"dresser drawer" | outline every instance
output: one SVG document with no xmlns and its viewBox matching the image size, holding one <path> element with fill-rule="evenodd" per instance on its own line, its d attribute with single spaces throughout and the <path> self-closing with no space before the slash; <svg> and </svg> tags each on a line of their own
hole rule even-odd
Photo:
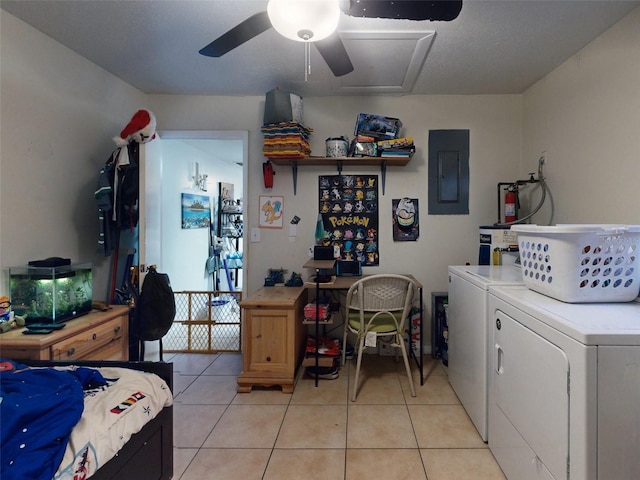
<svg viewBox="0 0 640 480">
<path fill-rule="evenodd" d="M 126 317 L 117 317 L 93 328 L 80 333 L 72 337 L 54 344 L 51 347 L 52 359 L 57 360 L 73 360 L 91 357 L 96 351 L 115 344 L 122 345 L 123 337 L 126 338 L 127 321 Z"/>
<path fill-rule="evenodd" d="M 82 360 L 115 360 L 120 361 L 124 359 L 128 359 L 129 348 L 128 341 L 123 337 L 119 337 L 100 349 L 91 352 L 82 358 Z"/>
</svg>

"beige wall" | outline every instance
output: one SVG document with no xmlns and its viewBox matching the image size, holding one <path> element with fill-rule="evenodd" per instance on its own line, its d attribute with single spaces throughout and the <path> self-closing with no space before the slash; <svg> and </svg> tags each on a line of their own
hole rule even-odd
<svg viewBox="0 0 640 480">
<path fill-rule="evenodd" d="M 405 134 L 414 137 L 418 151 L 407 167 L 389 168 L 385 193 L 380 204 L 381 271 L 414 273 L 423 284 L 428 315 L 430 292 L 447 290 L 446 265 L 477 261 L 477 226 L 496 221 L 496 182 L 517 179 L 536 169 L 541 150 L 547 150 L 548 162 L 546 172 L 556 206 L 555 222 L 640 222 L 637 214 L 640 140 L 637 129 L 640 124 L 640 12 L 639 8 L 522 95 L 304 98 L 305 123 L 315 129 L 312 140 L 313 154 L 323 155 L 325 137 L 352 134 L 357 113 L 364 112 L 401 117 Z M 300 169 L 297 195 L 293 195 L 291 169 L 278 167 L 274 190 L 263 189 L 260 127 L 264 106 L 263 97 L 218 97 L 146 96 L 1 10 L 1 36 L 0 263 L 2 268 L 53 254 L 95 263 L 97 297 L 107 290 L 108 261 L 94 253 L 98 229 L 93 196 L 97 172 L 113 148 L 111 137 L 117 134 L 135 110 L 144 106 L 156 112 L 159 130 L 245 130 L 249 132 L 248 175 L 244 183 L 247 228 L 258 225 L 257 200 L 260 194 L 284 195 L 286 223 L 295 214 L 302 218 L 296 239 L 288 238 L 288 229 L 262 231 L 261 242 L 245 248 L 245 259 L 250 271 L 246 289 L 258 289 L 271 266 L 300 271 L 313 236 L 318 175 L 336 171 L 317 167 Z M 462 216 L 427 216 L 427 141 L 429 129 L 470 129 L 470 214 Z M 391 239 L 391 200 L 404 196 L 419 198 L 421 230 L 418 242 L 393 243 Z M 380 173 L 375 167 L 363 167 L 359 173 Z"/>
<path fill-rule="evenodd" d="M 640 177 L 640 8 L 638 8 L 524 93 L 523 158 L 536 159 L 543 150 L 547 150 L 546 172 L 555 207 L 554 223 L 640 223 L 640 189 L 637 184 Z M 550 209 L 544 208 L 534 220 L 544 225 L 550 217 Z"/>
<path fill-rule="evenodd" d="M 110 260 L 96 254 L 98 234 L 97 210 L 93 196 L 99 170 L 115 147 L 111 138 L 119 133 L 134 112 L 145 105 L 144 94 L 0 9 L 1 58 L 0 123 L 0 263 L 4 278 L 0 292 L 6 292 L 5 268 L 16 265 L 25 265 L 27 261 L 52 256 L 68 257 L 75 261 L 92 262 L 94 266 L 94 289 L 97 298 L 106 297 Z"/>
<path fill-rule="evenodd" d="M 497 216 L 496 195 L 496 182 L 515 179 L 520 170 L 521 132 L 521 95 L 491 96 L 328 97 L 304 99 L 304 123 L 314 129 L 311 142 L 314 155 L 325 155 L 325 138 L 343 135 L 352 137 L 357 114 L 363 112 L 399 117 L 404 125 L 403 134 L 413 137 L 418 151 L 407 167 L 388 167 L 385 195 L 380 197 L 379 213 L 380 247 L 380 267 L 366 268 L 366 272 L 404 272 L 413 274 L 424 284 L 425 302 L 430 302 L 430 291 L 447 291 L 447 265 L 468 262 L 477 263 L 478 249 L 478 226 L 494 222 Z M 295 215 L 301 218 L 297 237 L 289 238 L 287 226 L 281 230 L 262 229 L 260 243 L 246 243 L 245 258 L 250 270 L 246 283 L 249 293 L 261 286 L 270 268 L 281 268 L 302 273 L 305 278 L 312 273 L 301 269 L 307 258 L 308 247 L 313 244 L 318 205 L 318 175 L 337 173 L 335 167 L 307 167 L 299 169 L 297 195 L 293 194 L 292 173 L 290 167 L 277 167 L 273 189 L 265 189 L 262 177 L 262 137 L 260 129 L 264 105 L 264 97 L 202 97 L 150 96 L 149 101 L 162 130 L 227 129 L 249 129 L 249 158 L 245 188 L 245 230 L 258 225 L 258 202 L 260 194 L 284 196 L 285 224 Z M 427 142 L 429 129 L 470 129 L 470 214 L 459 216 L 427 216 Z M 417 242 L 393 242 L 391 234 L 391 200 L 405 196 L 418 199 L 420 208 L 420 236 Z M 344 168 L 343 173 L 381 173 L 377 167 Z"/>
</svg>

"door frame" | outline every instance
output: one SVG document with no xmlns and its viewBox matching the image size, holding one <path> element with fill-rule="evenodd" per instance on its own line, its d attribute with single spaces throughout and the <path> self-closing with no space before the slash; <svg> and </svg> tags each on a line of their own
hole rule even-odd
<svg viewBox="0 0 640 480">
<path fill-rule="evenodd" d="M 243 192 L 248 192 L 248 164 L 249 132 L 244 130 L 158 130 L 159 137 L 163 140 L 238 140 L 242 142 L 242 160 Z M 243 257 L 243 266 L 242 273 L 243 277 L 242 288 L 242 292 L 243 298 L 246 297 L 246 293 L 247 284 L 246 280 L 249 276 L 248 271 L 249 266 L 247 261 L 248 255 L 246 254 L 248 247 L 247 235 L 243 235 L 242 240 L 243 245 L 242 250 L 245 254 Z M 250 207 L 246 201 L 242 203 L 246 219 L 248 213 L 246 210 Z"/>
</svg>

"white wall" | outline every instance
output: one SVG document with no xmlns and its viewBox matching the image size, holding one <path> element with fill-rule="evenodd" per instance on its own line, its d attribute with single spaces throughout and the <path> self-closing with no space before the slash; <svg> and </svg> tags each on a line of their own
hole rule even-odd
<svg viewBox="0 0 640 480">
<path fill-rule="evenodd" d="M 546 149 L 549 160 L 546 172 L 556 205 L 556 222 L 617 222 L 640 223 L 637 216 L 640 139 L 637 128 L 640 123 L 640 10 L 636 10 L 522 95 L 304 98 L 305 122 L 315 130 L 312 140 L 314 154 L 323 155 L 325 137 L 351 135 L 357 114 L 361 112 L 398 116 L 404 122 L 404 134 L 414 136 L 418 151 L 408 166 L 388 169 L 386 192 L 380 203 L 381 253 L 380 271 L 413 273 L 424 285 L 429 316 L 429 292 L 447 290 L 446 265 L 476 261 L 478 245 L 477 226 L 496 221 L 496 183 L 515 179 L 535 170 L 540 152 Z M 0 10 L 2 48 L 0 230 L 2 268 L 51 255 L 68 256 L 97 264 L 95 283 L 99 294 L 107 283 L 108 261 L 94 255 L 97 224 L 92 196 L 99 167 L 113 148 L 110 138 L 117 134 L 137 108 L 148 107 L 156 114 L 159 130 L 248 130 L 249 148 L 244 193 L 247 228 L 258 225 L 257 201 L 260 194 L 284 195 L 286 224 L 294 214 L 302 218 L 296 239 L 289 239 L 287 230 L 263 230 L 259 244 L 245 244 L 245 264 L 250 270 L 246 290 L 250 292 L 260 287 L 270 266 L 300 271 L 313 236 L 318 175 L 336 171 L 319 167 L 300 168 L 297 195 L 293 195 L 291 169 L 278 167 L 273 190 L 264 189 L 262 178 L 262 139 L 260 128 L 264 105 L 263 97 L 146 96 Z M 427 141 L 429 129 L 470 129 L 470 214 L 462 216 L 427 216 Z M 421 231 L 418 242 L 391 242 L 391 199 L 407 195 L 419 199 Z M 362 167 L 361 173 L 379 173 L 374 167 Z"/>
<path fill-rule="evenodd" d="M 546 174 L 554 198 L 555 212 L 553 223 L 640 223 L 640 190 L 637 183 L 640 178 L 640 7 L 592 42 L 580 52 L 534 85 L 524 95 L 523 158 L 537 158 L 542 150 L 547 150 Z M 542 225 L 551 217 L 549 209 L 545 208 L 534 219 Z"/>
<path fill-rule="evenodd" d="M 16 208 L 7 214 L 16 228 L 3 234 L 3 264 L 22 263 L 32 258 L 50 255 L 76 256 L 80 247 L 92 252 L 98 225 L 91 200 L 98 168 L 112 149 L 110 140 L 142 102 L 156 114 L 159 130 L 246 130 L 250 133 L 245 198 L 245 226 L 249 228 L 258 224 L 257 202 L 260 194 L 284 195 L 286 223 L 295 214 L 302 218 L 296 239 L 288 238 L 288 230 L 263 230 L 260 244 L 245 244 L 245 264 L 251 273 L 246 280 L 246 291 L 253 291 L 261 286 L 270 266 L 300 272 L 313 237 L 317 206 L 317 176 L 336 171 L 317 167 L 300 170 L 298 194 L 294 196 L 290 168 L 278 168 L 274 190 L 264 189 L 262 178 L 262 137 L 260 129 L 264 105 L 264 97 L 214 97 L 153 95 L 144 97 L 96 67 L 3 12 L 8 27 L 3 29 L 2 48 L 16 59 L 6 65 L 3 54 L 3 72 L 11 70 L 15 76 L 24 68 L 35 69 L 32 76 L 38 78 L 37 96 L 49 91 L 53 95 L 68 88 L 75 94 L 64 94 L 59 105 L 52 105 L 53 100 L 36 108 L 35 118 L 49 118 L 39 129 L 55 124 L 53 137 L 65 136 L 64 149 L 51 152 L 49 157 L 62 164 L 55 170 L 66 174 L 51 183 L 43 206 L 51 205 L 50 198 L 56 198 L 55 214 L 62 217 L 48 226 L 60 244 L 47 249 L 52 237 L 36 242 L 30 252 L 15 253 L 25 244 L 18 240 L 26 236 L 33 242 L 40 225 L 18 220 L 30 216 L 29 209 Z M 447 290 L 446 265 L 476 261 L 478 247 L 477 226 L 495 221 L 495 186 L 498 181 L 514 178 L 520 170 L 521 132 L 521 96 L 505 96 L 441 96 L 305 98 L 305 123 L 315 129 L 311 144 L 315 154 L 324 154 L 324 138 L 342 134 L 351 135 L 357 114 L 363 112 L 397 116 L 404 122 L 404 134 L 414 136 L 418 151 L 407 167 L 389 168 L 385 195 L 380 203 L 381 263 L 378 271 L 411 272 L 424 284 L 427 306 L 429 292 Z M 461 128 L 471 130 L 471 171 L 470 216 L 427 216 L 426 159 L 428 130 L 443 128 Z M 391 200 L 402 196 L 418 197 L 421 207 L 421 233 L 418 242 L 393 243 L 391 239 Z M 33 123 L 30 88 L 23 91 L 21 81 L 10 88 L 3 73 L 3 103 L 10 93 L 16 105 L 11 110 L 10 124 Z M 34 166 L 44 162 L 32 156 L 20 163 L 13 159 L 8 170 L 3 162 L 3 175 L 24 176 Z M 88 123 L 86 119 L 104 115 L 109 112 L 110 124 L 93 128 L 78 142 L 76 131 Z M 30 130 L 27 135 L 36 148 L 45 149 L 51 144 Z M 86 225 L 77 227 L 67 202 L 74 203 Z M 101 83 L 101 95 L 91 95 L 90 85 Z M 108 284 L 103 272 L 95 276 L 98 285 Z M 362 173 L 380 173 L 376 168 L 363 166 Z M 52 86 L 48 80 L 59 76 L 61 80 Z M 41 58 L 39 52 L 48 49 L 47 59 Z M 109 95 L 118 86 L 122 95 Z M 11 157 L 25 159 L 21 151 Z M 70 186 L 68 171 L 75 172 Z M 3 138 L 14 130 L 5 130 L 3 123 Z M 26 67 L 15 65 L 19 58 Z M 80 80 L 89 77 L 89 86 Z M 67 64 L 77 64 L 76 71 Z M 42 215 L 45 222 L 51 213 Z M 9 39 L 5 48 L 5 34 Z"/>
<path fill-rule="evenodd" d="M 172 140 L 162 139 L 163 166 L 162 253 L 162 264 L 165 273 L 169 274 L 174 291 L 205 291 L 213 288 L 211 275 L 206 274 L 205 265 L 209 251 L 209 229 L 181 229 L 181 211 L 180 202 L 182 192 L 208 196 L 212 206 L 218 200 L 218 182 L 234 183 L 234 198 L 242 198 L 242 167 L 213 156 L 180 140 Z M 198 162 L 200 174 L 208 174 L 207 191 L 203 192 L 195 188 L 191 179 L 193 162 Z M 242 149 L 242 141 L 226 140 L 235 144 L 238 149 Z M 221 286 L 226 290 L 226 279 Z M 214 215 L 211 222 L 215 225 L 216 219 Z M 202 143 L 209 140 L 197 140 Z"/>
<path fill-rule="evenodd" d="M 447 265 L 468 262 L 477 263 L 478 249 L 478 226 L 494 222 L 496 215 L 496 184 L 500 181 L 515 179 L 520 170 L 522 98 L 518 95 L 489 96 L 332 97 L 304 99 L 305 124 L 313 128 L 312 143 L 313 155 L 325 155 L 325 138 L 340 135 L 352 136 L 357 114 L 363 112 L 399 117 L 404 123 L 403 134 L 413 136 L 418 152 L 406 167 L 390 167 L 387 172 L 386 191 L 380 202 L 380 265 L 366 270 L 371 271 L 413 273 L 424 286 L 426 305 L 431 291 L 447 291 Z M 248 185 L 245 191 L 245 229 L 258 226 L 258 197 L 263 194 L 284 196 L 285 227 L 295 214 L 301 218 L 296 239 L 288 237 L 288 227 L 281 230 L 262 229 L 260 243 L 248 243 L 245 255 L 249 268 L 247 291 L 251 292 L 262 285 L 269 268 L 280 268 L 303 273 L 305 277 L 312 272 L 302 272 L 302 266 L 307 259 L 308 246 L 312 244 L 318 205 L 318 176 L 322 174 L 336 174 L 335 168 L 312 167 L 299 169 L 297 195 L 293 195 L 292 174 L 289 167 L 277 167 L 273 189 L 265 189 L 262 177 L 262 137 L 260 129 L 264 105 L 264 97 L 202 97 L 150 96 L 149 100 L 162 128 L 169 130 L 210 129 L 249 129 Z M 470 214 L 459 216 L 427 216 L 427 142 L 429 129 L 470 129 Z M 393 242 L 391 234 L 391 200 L 404 196 L 418 198 L 420 203 L 420 237 L 417 242 Z M 344 172 L 381 174 L 376 167 L 345 168 Z"/>
<path fill-rule="evenodd" d="M 145 106 L 146 95 L 0 9 L 1 76 L 0 81 L 1 116 L 0 149 L 1 172 L 0 179 L 0 264 L 3 269 L 15 265 L 25 265 L 28 261 L 53 256 L 67 257 L 76 262 L 89 262 L 93 264 L 95 298 L 106 298 L 110 259 L 97 254 L 98 222 L 94 194 L 99 170 L 116 146 L 110 138 L 119 134 L 136 110 Z M 7 292 L 7 279 L 3 278 L 0 292 Z"/>
</svg>

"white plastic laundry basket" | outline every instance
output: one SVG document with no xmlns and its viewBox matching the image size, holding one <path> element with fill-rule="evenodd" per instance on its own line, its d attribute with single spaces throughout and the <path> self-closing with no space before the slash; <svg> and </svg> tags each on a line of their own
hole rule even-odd
<svg viewBox="0 0 640 480">
<path fill-rule="evenodd" d="M 640 225 L 622 225 L 567 224 L 558 226 L 514 225 L 511 230 L 517 232 L 523 279 L 526 286 L 530 289 L 565 302 L 574 303 L 601 302 L 627 302 L 636 298 L 640 290 L 640 266 L 638 252 L 640 245 Z"/>
</svg>

